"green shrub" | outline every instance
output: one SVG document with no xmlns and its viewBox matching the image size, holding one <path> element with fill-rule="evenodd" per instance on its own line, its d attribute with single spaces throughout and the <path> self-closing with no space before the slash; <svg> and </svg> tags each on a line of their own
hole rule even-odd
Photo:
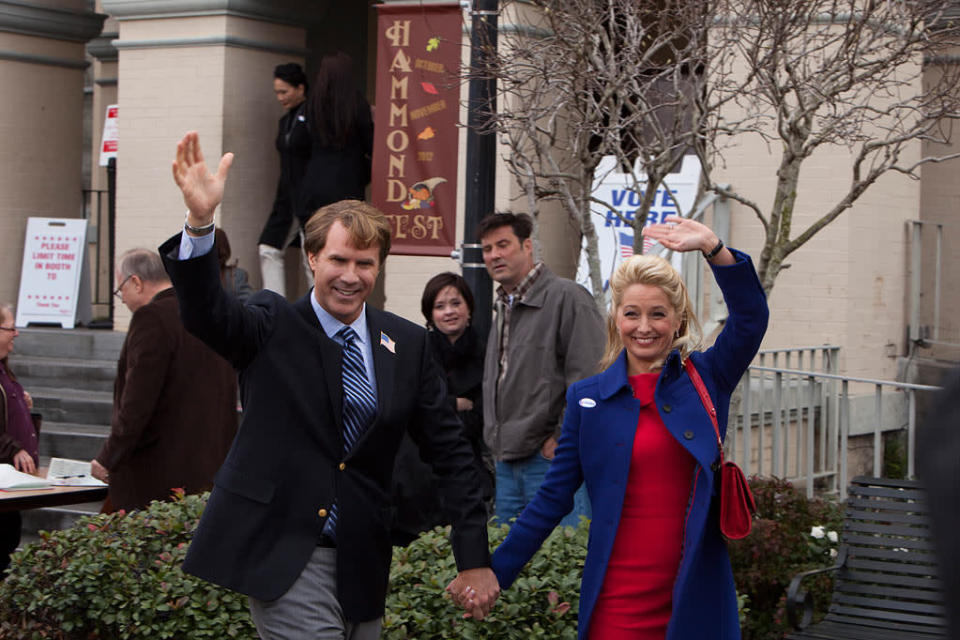
<svg viewBox="0 0 960 640">
<path fill-rule="evenodd" d="M 541 638 L 574 640 L 576 636 L 580 583 L 589 527 L 585 521 L 578 528 L 564 527 L 554 531 L 511 587 L 503 592 L 490 615 L 482 621 L 466 619 L 445 593 L 444 588 L 457 574 L 447 537 L 449 528 L 438 528 L 423 535 L 406 548 L 395 548 L 382 639 L 387 640 L 434 640 L 452 638 L 477 639 L 488 638 L 500 640 Z M 489 528 L 490 543 L 494 548 L 506 536 L 506 526 Z"/>
<path fill-rule="evenodd" d="M 257 638 L 247 607 L 247 598 L 184 573 L 180 569 L 187 546 L 205 504 L 206 496 L 184 496 L 179 491 L 172 502 L 153 502 L 146 510 L 82 518 L 72 529 L 41 533 L 42 540 L 13 555 L 9 577 L 0 584 L 0 637 L 61 640 L 95 638 L 101 640 L 148 638 L 152 639 Z"/>
<path fill-rule="evenodd" d="M 907 476 L 907 460 L 906 445 L 907 433 L 905 429 L 886 432 L 882 436 L 883 445 L 882 472 L 882 477 L 896 479 L 905 479 Z"/>
<path fill-rule="evenodd" d="M 728 546 L 738 593 L 746 597 L 749 612 L 744 618 L 742 628 L 744 640 L 772 640 L 781 638 L 789 627 L 785 611 L 785 593 L 791 579 L 801 571 L 830 564 L 837 545 L 835 532 L 840 530 L 842 511 L 836 503 L 816 498 L 808 499 L 803 492 L 782 479 L 753 477 L 750 482 L 758 510 L 751 535 L 743 540 L 730 542 Z M 804 588 L 813 596 L 817 612 L 825 612 L 832 590 L 832 578 L 829 573 L 804 580 Z"/>
<path fill-rule="evenodd" d="M 246 597 L 185 574 L 179 569 L 207 496 L 176 496 L 172 502 L 154 503 L 144 511 L 83 518 L 71 529 L 41 534 L 42 540 L 13 555 L 10 576 L 0 584 L 0 638 L 22 638 L 32 640 L 206 638 L 254 640 L 257 636 L 249 616 Z M 465 619 L 443 590 L 456 573 L 445 527 L 427 532 L 406 548 L 395 548 L 383 633 L 384 640 L 484 639 L 575 639 L 581 574 L 586 551 L 588 523 L 555 530 L 509 590 L 503 592 L 491 615 L 481 622 Z M 783 596 L 791 578 L 800 570 L 829 564 L 842 518 L 839 506 L 820 500 L 810 500 L 784 480 L 750 479 L 759 508 L 752 536 L 730 544 L 745 640 L 779 639 L 786 628 Z M 822 612 L 826 608 L 832 586 L 829 576 L 804 582 Z M 489 528 L 492 549 L 505 538 L 507 527 Z"/>
</svg>

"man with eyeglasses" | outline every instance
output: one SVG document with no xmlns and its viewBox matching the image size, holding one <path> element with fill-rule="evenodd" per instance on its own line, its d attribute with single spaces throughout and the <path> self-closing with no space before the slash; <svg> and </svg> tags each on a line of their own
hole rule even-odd
<svg viewBox="0 0 960 640">
<path fill-rule="evenodd" d="M 183 488 L 188 494 L 210 489 L 214 475 L 223 461 L 237 428 L 236 397 L 236 374 L 228 363 L 183 328 L 179 316 L 179 305 L 159 255 L 147 249 L 133 249 L 120 256 L 115 276 L 118 285 L 114 292 L 133 314 L 120 356 L 114 390 L 114 405 L 110 436 L 92 463 L 92 474 L 109 484 L 109 499 L 103 511 L 144 508 L 150 501 L 169 499 L 172 488 Z"/>
</svg>

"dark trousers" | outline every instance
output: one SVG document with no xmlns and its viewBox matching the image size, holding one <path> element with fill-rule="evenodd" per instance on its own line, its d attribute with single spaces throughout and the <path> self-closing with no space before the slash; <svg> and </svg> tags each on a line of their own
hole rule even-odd
<svg viewBox="0 0 960 640">
<path fill-rule="evenodd" d="M 15 512 L 0 513 L 0 577 L 6 572 L 10 563 L 10 555 L 18 547 L 21 537 L 21 533 L 22 521 L 20 512 L 14 511 Z"/>
</svg>

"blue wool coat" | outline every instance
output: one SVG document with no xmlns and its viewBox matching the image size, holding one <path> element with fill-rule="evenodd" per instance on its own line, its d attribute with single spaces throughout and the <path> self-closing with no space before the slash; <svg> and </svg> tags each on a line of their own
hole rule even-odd
<svg viewBox="0 0 960 640">
<path fill-rule="evenodd" d="M 565 420 L 554 460 L 539 490 L 493 555 L 492 566 L 503 589 L 507 589 L 563 516 L 572 509 L 574 492 L 585 480 L 594 513 L 582 579 L 579 615 L 579 639 L 586 638 L 592 613 L 600 591 L 619 524 L 640 408 L 628 381 L 625 352 L 604 372 L 574 384 L 568 389 Z M 735 588 L 725 543 L 718 528 L 714 464 L 720 458 L 715 432 L 696 390 L 685 371 L 677 350 L 668 355 L 655 388 L 655 403 L 667 429 L 696 461 L 685 519 L 681 560 L 673 590 L 673 609 L 666 636 L 667 640 L 709 639 L 735 640 L 740 638 Z M 735 250 L 736 264 L 712 268 L 728 308 L 730 316 L 712 348 L 691 355 L 716 407 L 721 435 L 725 436 L 730 396 L 760 346 L 769 319 L 766 298 L 749 256 Z"/>
</svg>

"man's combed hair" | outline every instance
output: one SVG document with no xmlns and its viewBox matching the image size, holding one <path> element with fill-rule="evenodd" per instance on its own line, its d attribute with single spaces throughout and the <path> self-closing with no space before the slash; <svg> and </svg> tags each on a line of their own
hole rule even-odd
<svg viewBox="0 0 960 640">
<path fill-rule="evenodd" d="M 134 248 L 123 253 L 118 261 L 118 270 L 122 278 L 136 275 L 141 281 L 151 283 L 161 283 L 169 281 L 169 277 L 164 268 L 161 258 L 156 251 L 144 248 Z"/>
<path fill-rule="evenodd" d="M 339 221 L 349 234 L 354 246 L 359 249 L 365 249 L 375 246 L 379 247 L 380 264 L 383 264 L 390 250 L 391 242 L 391 229 L 387 217 L 376 208 L 365 202 L 357 200 L 343 200 L 321 208 L 309 218 L 304 228 L 304 249 L 309 255 L 322 251 L 325 246 L 329 231 L 334 222 Z"/>
<path fill-rule="evenodd" d="M 533 220 L 527 213 L 515 213 L 507 211 L 494 213 L 486 216 L 479 222 L 477 237 L 481 239 L 492 231 L 505 226 L 511 226 L 514 233 L 521 242 L 531 237 L 533 228 Z"/>
</svg>

